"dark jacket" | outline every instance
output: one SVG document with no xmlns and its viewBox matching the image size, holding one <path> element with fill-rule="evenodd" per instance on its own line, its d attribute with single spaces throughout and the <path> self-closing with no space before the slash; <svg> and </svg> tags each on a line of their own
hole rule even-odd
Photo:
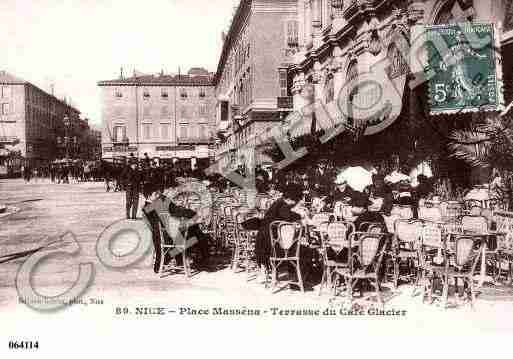
<svg viewBox="0 0 513 359">
<path fill-rule="evenodd" d="M 267 265 L 271 254 L 271 249 L 270 226 L 273 221 L 284 221 L 293 222 L 301 220 L 301 216 L 291 210 L 292 206 L 288 204 L 281 198 L 280 198 L 271 205 L 271 206 L 260 223 L 260 227 L 256 238 L 255 249 L 258 264 L 262 264 Z"/>
</svg>

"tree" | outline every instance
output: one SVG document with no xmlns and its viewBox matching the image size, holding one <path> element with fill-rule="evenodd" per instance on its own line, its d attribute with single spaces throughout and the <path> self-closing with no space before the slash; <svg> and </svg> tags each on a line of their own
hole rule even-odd
<svg viewBox="0 0 513 359">
<path fill-rule="evenodd" d="M 491 192 L 495 194 L 494 199 L 505 207 L 509 208 L 513 208 L 513 123 L 512 125 L 513 116 L 505 114 L 495 118 L 487 118 L 483 124 L 477 126 L 473 129 L 468 129 L 453 131 L 450 137 L 451 141 L 449 147 L 452 153 L 452 156 L 463 160 L 474 167 L 485 168 L 493 170 L 501 177 L 501 181 L 496 183 Z"/>
</svg>

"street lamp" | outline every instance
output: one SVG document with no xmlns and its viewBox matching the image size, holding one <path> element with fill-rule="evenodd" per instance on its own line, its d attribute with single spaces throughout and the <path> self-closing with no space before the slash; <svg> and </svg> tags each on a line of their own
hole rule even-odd
<svg viewBox="0 0 513 359">
<path fill-rule="evenodd" d="M 69 158 L 69 134 L 70 120 L 68 115 L 66 114 L 65 114 L 63 119 L 65 127 L 65 137 L 64 137 L 66 156 L 66 160 L 70 159 Z"/>
</svg>

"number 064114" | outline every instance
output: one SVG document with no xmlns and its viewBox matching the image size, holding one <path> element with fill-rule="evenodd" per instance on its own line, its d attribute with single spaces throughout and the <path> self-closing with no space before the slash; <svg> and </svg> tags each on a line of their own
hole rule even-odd
<svg viewBox="0 0 513 359">
<path fill-rule="evenodd" d="M 39 342 L 37 341 L 9 341 L 9 349 L 16 350 L 26 350 L 39 349 Z"/>
</svg>

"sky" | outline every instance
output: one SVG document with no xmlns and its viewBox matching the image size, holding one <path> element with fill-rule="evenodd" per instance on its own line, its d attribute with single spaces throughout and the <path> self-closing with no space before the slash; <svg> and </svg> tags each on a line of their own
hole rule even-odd
<svg viewBox="0 0 513 359">
<path fill-rule="evenodd" d="M 190 67 L 203 67 L 215 73 L 222 45 L 221 31 L 227 31 L 233 10 L 240 0 L 22 0 L 0 0 L 0 70 L 4 70 L 34 84 L 49 93 L 53 83 L 56 96 L 61 98 L 65 96 L 82 112 L 82 116 L 90 119 L 90 123 L 98 126 L 101 122 L 101 109 L 97 81 L 119 78 L 121 66 L 125 75 L 131 75 L 134 69 L 144 73 L 159 73 L 162 69 L 166 73 L 186 72 Z"/>
</svg>

